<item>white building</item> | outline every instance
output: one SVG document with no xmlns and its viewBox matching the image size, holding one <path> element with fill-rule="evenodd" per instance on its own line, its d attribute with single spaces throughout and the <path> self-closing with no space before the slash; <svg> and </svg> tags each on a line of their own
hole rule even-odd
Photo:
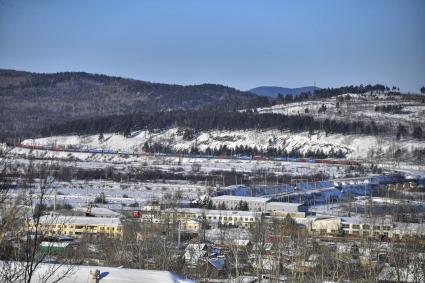
<svg viewBox="0 0 425 283">
<path fill-rule="evenodd" d="M 73 210 L 86 213 L 89 211 L 90 215 L 94 216 L 95 217 L 114 218 L 121 217 L 120 213 L 114 211 L 108 208 L 102 207 L 93 207 L 89 208 L 85 207 L 78 207 Z"/>
<path fill-rule="evenodd" d="M 230 225 L 242 227 L 249 227 L 261 218 L 261 212 L 245 211 L 219 210 L 212 210 L 196 208 L 179 208 L 177 209 L 173 209 L 163 210 L 160 217 L 162 222 L 169 221 L 171 222 L 180 221 L 182 229 L 196 231 L 200 229 L 203 221 L 209 224 L 213 224 Z"/>
<path fill-rule="evenodd" d="M 221 195 L 223 196 L 219 196 L 213 197 L 211 199 L 212 203 L 217 207 L 224 204 L 227 210 L 228 209 L 236 209 L 240 206 L 241 202 L 244 203 L 246 202 L 250 211 L 258 211 L 265 212 L 266 210 L 266 204 L 272 200 L 268 198 L 256 197 L 245 197 L 241 196 Z"/>
</svg>

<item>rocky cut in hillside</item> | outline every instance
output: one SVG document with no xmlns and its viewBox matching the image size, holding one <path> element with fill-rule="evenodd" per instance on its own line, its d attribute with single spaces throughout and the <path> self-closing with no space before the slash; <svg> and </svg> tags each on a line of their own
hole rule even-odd
<svg viewBox="0 0 425 283">
<path fill-rule="evenodd" d="M 155 83 L 124 78 L 78 72 L 70 72 L 50 74 L 42 74 L 9 70 L 0 70 L 0 139 L 38 135 L 40 129 L 50 125 L 78 119 L 128 113 L 157 111 L 197 109 L 208 106 L 243 107 L 256 97 L 254 94 L 215 84 L 207 84 L 186 86 Z"/>
</svg>

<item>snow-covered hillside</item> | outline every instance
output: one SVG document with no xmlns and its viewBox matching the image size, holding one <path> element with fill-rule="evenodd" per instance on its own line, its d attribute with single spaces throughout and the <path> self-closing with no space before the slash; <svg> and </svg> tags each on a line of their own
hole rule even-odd
<svg viewBox="0 0 425 283">
<path fill-rule="evenodd" d="M 143 145 L 147 142 L 152 144 L 155 143 L 166 145 L 177 151 L 182 150 L 189 150 L 193 147 L 197 147 L 199 150 L 204 151 L 226 145 L 230 149 L 234 149 L 239 146 L 257 147 L 260 150 L 266 150 L 270 147 L 278 149 L 285 149 L 289 152 L 293 150 L 297 150 L 302 153 L 313 152 L 320 150 L 326 154 L 341 151 L 347 158 L 358 159 L 365 159 L 373 152 L 377 154 L 384 152 L 391 148 L 403 148 L 407 150 L 425 147 L 425 141 L 420 142 L 413 140 L 391 140 L 373 136 L 351 135 L 332 134 L 327 136 L 323 133 L 311 135 L 307 132 L 295 133 L 270 129 L 268 130 L 253 130 L 223 131 L 217 130 L 200 132 L 192 139 L 186 141 L 183 137 L 183 131 L 173 128 L 159 132 L 141 131 L 128 138 L 118 134 L 104 134 L 104 140 L 99 139 L 99 135 L 81 136 L 57 136 L 45 138 L 24 140 L 23 144 L 30 144 L 45 145 L 52 144 L 60 146 L 67 146 L 72 145 L 82 147 L 105 149 L 128 150 L 138 152 L 142 152 Z M 63 153 L 65 157 L 68 154 Z"/>
<path fill-rule="evenodd" d="M 274 113 L 290 115 L 310 115 L 317 119 L 318 118 L 324 119 L 327 118 L 336 120 L 353 121 L 361 121 L 366 122 L 371 121 L 382 124 L 393 124 L 398 125 L 398 123 L 425 125 L 425 103 L 420 99 L 408 99 L 401 95 L 374 94 L 368 93 L 363 94 L 346 94 L 326 99 L 308 101 L 286 104 L 281 104 L 270 107 L 260 108 L 256 109 L 260 113 Z M 387 106 L 390 105 L 398 105 L 402 107 L 401 111 L 392 113 L 388 112 L 375 111 L 375 106 Z M 318 111 L 324 106 L 327 111 Z"/>
</svg>

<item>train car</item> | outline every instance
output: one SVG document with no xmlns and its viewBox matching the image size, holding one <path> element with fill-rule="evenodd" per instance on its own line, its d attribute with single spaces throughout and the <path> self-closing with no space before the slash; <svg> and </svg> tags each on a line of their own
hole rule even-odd
<svg viewBox="0 0 425 283">
<path fill-rule="evenodd" d="M 79 149 L 72 147 L 74 146 L 67 146 L 65 150 L 68 152 L 77 152 L 78 150 Z"/>
<path fill-rule="evenodd" d="M 333 161 L 332 160 L 324 159 L 316 159 L 316 163 L 327 164 L 332 164 Z"/>
<path fill-rule="evenodd" d="M 305 162 L 308 160 L 304 158 L 300 158 L 299 157 L 298 162 Z"/>
<path fill-rule="evenodd" d="M 277 161 L 286 161 L 289 159 L 286 157 L 273 157 L 272 160 Z"/>
<path fill-rule="evenodd" d="M 316 159 L 308 159 L 308 161 L 306 162 L 311 163 L 316 163 Z"/>
<path fill-rule="evenodd" d="M 300 158 L 288 157 L 287 160 L 293 162 L 297 162 L 299 159 Z"/>
<path fill-rule="evenodd" d="M 335 160 L 335 164 L 344 165 L 350 165 L 350 161 L 348 160 Z"/>
<path fill-rule="evenodd" d="M 251 160 L 251 156 L 235 155 L 237 156 L 232 156 L 232 159 L 241 160 Z"/>
<path fill-rule="evenodd" d="M 155 154 L 154 152 L 154 156 L 156 157 L 160 157 L 169 156 L 165 153 L 156 152 Z M 124 151 L 123 152 L 124 154 Z"/>
<path fill-rule="evenodd" d="M 221 159 L 228 159 L 228 156 L 224 155 L 220 155 L 216 158 Z"/>
<path fill-rule="evenodd" d="M 270 158 L 265 156 L 261 156 L 257 155 L 258 156 L 253 156 L 252 159 L 255 160 L 265 160 L 263 161 L 267 160 L 270 160 Z"/>
</svg>

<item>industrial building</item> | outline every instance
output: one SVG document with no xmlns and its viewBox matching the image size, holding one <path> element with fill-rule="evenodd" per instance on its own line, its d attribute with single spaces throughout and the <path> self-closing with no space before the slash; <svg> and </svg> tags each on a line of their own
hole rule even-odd
<svg viewBox="0 0 425 283">
<path fill-rule="evenodd" d="M 308 207 L 306 204 L 302 203 L 298 203 L 278 202 L 268 202 L 266 205 L 266 213 L 268 213 L 273 216 L 284 216 L 288 215 L 294 218 L 301 218 L 305 217 L 308 213 Z"/>
<path fill-rule="evenodd" d="M 221 195 L 223 196 L 219 196 L 213 197 L 211 199 L 212 203 L 217 207 L 223 206 L 224 205 L 227 209 L 231 209 L 233 210 L 238 209 L 241 203 L 246 203 L 248 207 L 249 211 L 256 211 L 265 212 L 266 210 L 266 203 L 271 201 L 271 198 L 253 197 L 236 196 L 228 195 Z"/>
</svg>

